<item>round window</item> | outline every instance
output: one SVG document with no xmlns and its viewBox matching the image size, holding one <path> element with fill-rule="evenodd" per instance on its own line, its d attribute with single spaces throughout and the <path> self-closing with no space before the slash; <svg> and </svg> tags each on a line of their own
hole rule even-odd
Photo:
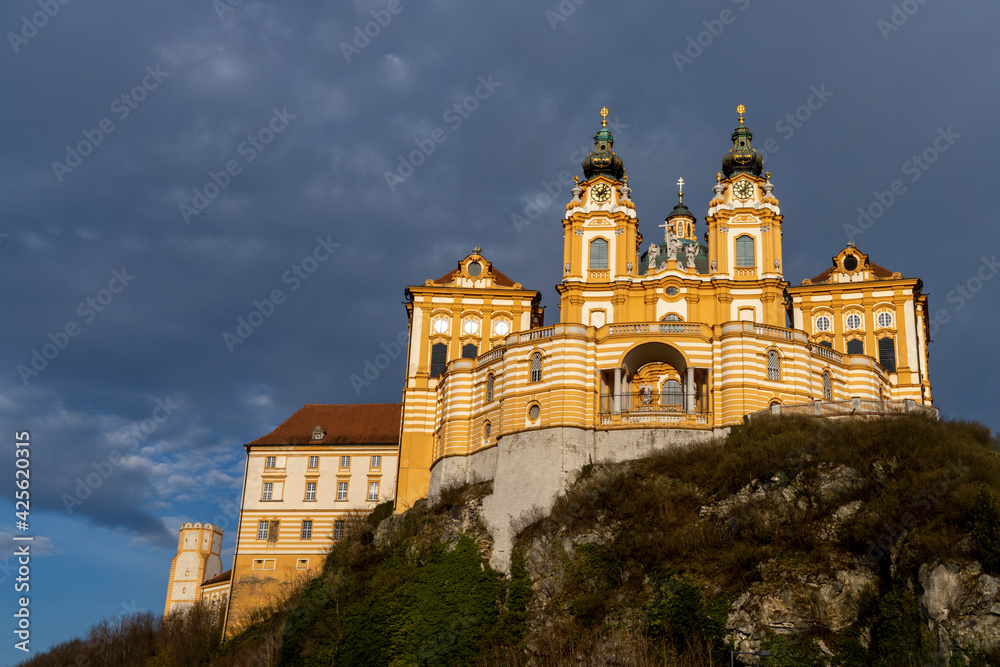
<svg viewBox="0 0 1000 667">
<path fill-rule="evenodd" d="M 818 331 L 826 331 L 830 330 L 831 322 L 830 318 L 824 315 L 817 318 L 816 323 L 816 327 Z"/>
<path fill-rule="evenodd" d="M 475 277 L 479 276 L 482 271 L 482 265 L 478 262 L 471 262 L 467 267 L 467 271 L 470 276 Z"/>
<path fill-rule="evenodd" d="M 531 421 L 537 420 L 540 414 L 540 406 L 537 404 L 532 404 L 529 409 L 528 414 Z"/>
<path fill-rule="evenodd" d="M 847 318 L 846 322 L 849 329 L 855 329 L 860 328 L 861 324 L 861 319 L 859 315 L 855 314 L 850 314 Z"/>
<path fill-rule="evenodd" d="M 665 293 L 669 296 L 675 296 L 679 293 L 679 289 L 676 287 L 672 286 L 665 288 Z"/>
<path fill-rule="evenodd" d="M 892 326 L 893 319 L 891 314 L 887 312 L 883 312 L 878 315 L 877 322 L 880 327 L 888 327 Z"/>
<path fill-rule="evenodd" d="M 479 333 L 480 327 L 478 320 L 471 319 L 466 321 L 465 322 L 463 328 L 464 333 L 468 335 L 474 335 Z"/>
<path fill-rule="evenodd" d="M 507 335 L 510 331 L 510 324 L 505 320 L 499 320 L 494 323 L 493 328 L 494 335 L 501 336 Z"/>
<path fill-rule="evenodd" d="M 847 255 L 843 261 L 843 266 L 845 270 L 850 271 L 854 271 L 858 266 L 858 262 L 857 258 L 853 255 Z"/>
<path fill-rule="evenodd" d="M 449 323 L 448 318 L 440 317 L 433 320 L 433 330 L 435 333 L 442 334 L 447 333 L 449 329 Z"/>
</svg>

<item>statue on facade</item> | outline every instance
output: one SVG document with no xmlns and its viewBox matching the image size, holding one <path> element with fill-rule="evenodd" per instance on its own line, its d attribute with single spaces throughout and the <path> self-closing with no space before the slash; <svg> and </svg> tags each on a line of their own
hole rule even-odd
<svg viewBox="0 0 1000 667">
<path fill-rule="evenodd" d="M 640 389 L 641 402 L 643 406 L 650 406 L 652 403 L 653 392 L 649 385 L 644 383 Z"/>
<path fill-rule="evenodd" d="M 680 238 L 672 231 L 668 231 L 667 240 L 667 260 L 676 260 L 682 244 Z"/>
<path fill-rule="evenodd" d="M 657 260 L 659 255 L 660 249 L 659 245 L 652 241 L 647 252 L 647 265 L 648 263 L 647 273 L 652 273 L 656 271 L 657 267 Z"/>
<path fill-rule="evenodd" d="M 697 244 L 688 244 L 685 248 L 686 255 L 687 259 L 686 264 L 689 270 L 694 271 L 695 269 L 695 260 L 698 252 L 698 248 Z"/>
</svg>

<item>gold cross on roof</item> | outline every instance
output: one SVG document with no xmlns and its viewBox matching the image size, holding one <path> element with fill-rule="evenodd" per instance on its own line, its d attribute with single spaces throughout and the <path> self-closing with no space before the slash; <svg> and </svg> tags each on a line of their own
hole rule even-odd
<svg viewBox="0 0 1000 667">
<path fill-rule="evenodd" d="M 678 193 L 679 201 L 682 202 L 683 194 L 683 190 L 684 180 L 682 177 L 678 179 L 677 183 L 679 188 Z"/>
<path fill-rule="evenodd" d="M 603 107 L 600 112 L 600 114 L 602 117 L 602 128 L 607 128 L 607 121 L 606 119 L 609 114 L 609 111 L 607 107 Z"/>
<path fill-rule="evenodd" d="M 744 123 L 743 114 L 745 113 L 746 109 L 744 105 L 741 104 L 737 106 L 737 111 L 739 115 L 739 123 L 742 124 Z"/>
</svg>

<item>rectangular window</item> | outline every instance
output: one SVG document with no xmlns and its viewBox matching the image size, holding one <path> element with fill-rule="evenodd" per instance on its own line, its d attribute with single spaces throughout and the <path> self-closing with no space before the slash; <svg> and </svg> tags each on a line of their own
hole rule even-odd
<svg viewBox="0 0 1000 667">
<path fill-rule="evenodd" d="M 267 539 L 268 535 L 269 526 L 269 522 L 266 520 L 260 520 L 258 523 L 258 528 L 257 539 Z"/>
<path fill-rule="evenodd" d="M 265 468 L 276 468 L 276 456 L 267 456 L 265 459 Z"/>
<path fill-rule="evenodd" d="M 305 540 L 307 539 L 311 539 L 312 533 L 312 520 L 303 520 L 301 527 L 301 539 Z"/>
<path fill-rule="evenodd" d="M 306 492 L 305 501 L 316 501 L 316 482 L 307 482 L 306 487 Z"/>
<path fill-rule="evenodd" d="M 378 501 L 379 482 L 369 482 L 368 489 L 368 501 Z"/>
<path fill-rule="evenodd" d="M 894 339 L 890 337 L 878 339 L 879 364 L 888 372 L 896 372 L 896 363 Z"/>
<path fill-rule="evenodd" d="M 608 253 L 609 245 L 607 239 L 599 238 L 593 240 L 590 244 L 590 257 L 589 268 L 592 270 L 604 270 L 608 269 Z"/>
<path fill-rule="evenodd" d="M 254 559 L 252 569 L 257 570 L 275 570 L 275 565 L 276 559 Z"/>
<path fill-rule="evenodd" d="M 346 501 L 348 492 L 348 482 L 338 482 L 337 493 L 336 499 L 339 501 Z"/>
<path fill-rule="evenodd" d="M 431 355 L 430 376 L 435 378 L 440 376 L 444 371 L 447 364 L 447 359 L 448 349 L 446 344 L 442 343 L 436 343 L 432 346 Z"/>
<path fill-rule="evenodd" d="M 308 569 L 309 560 L 307 559 L 298 559 L 297 562 L 297 569 L 301 570 L 306 569 Z"/>
<path fill-rule="evenodd" d="M 740 236 L 735 240 L 736 258 L 736 267 L 755 267 L 755 246 L 753 237 L 749 236 Z"/>
<path fill-rule="evenodd" d="M 273 483 L 269 482 L 264 482 L 263 487 L 262 496 L 261 501 L 268 501 L 272 500 L 273 487 Z"/>
<path fill-rule="evenodd" d="M 308 468 L 318 468 L 319 462 L 319 456 L 309 456 L 308 461 Z"/>
<path fill-rule="evenodd" d="M 381 464 L 381 455 L 373 455 L 371 458 L 371 468 L 380 468 Z"/>
<path fill-rule="evenodd" d="M 349 468 L 350 464 L 351 456 L 340 456 L 340 468 Z"/>
<path fill-rule="evenodd" d="M 345 522 L 342 520 L 334 520 L 334 533 L 333 535 L 334 539 L 343 539 L 344 527 Z"/>
</svg>

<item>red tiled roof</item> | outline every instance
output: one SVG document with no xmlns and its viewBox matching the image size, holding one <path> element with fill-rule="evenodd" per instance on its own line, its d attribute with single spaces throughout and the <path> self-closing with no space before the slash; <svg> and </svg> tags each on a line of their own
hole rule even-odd
<svg viewBox="0 0 1000 667">
<path fill-rule="evenodd" d="M 494 282 L 497 286 L 506 287 L 513 287 L 515 283 L 511 279 L 501 272 L 496 269 L 491 267 L 490 271 L 494 278 Z M 435 284 L 450 284 L 455 280 L 456 274 L 461 274 L 461 268 L 456 268 L 435 281 Z"/>
<path fill-rule="evenodd" d="M 357 444 L 398 444 L 402 404 L 350 404 L 346 405 L 306 404 L 270 433 L 249 443 L 251 445 Z M 318 424 L 327 433 L 322 441 L 312 441 L 313 430 Z"/>
<path fill-rule="evenodd" d="M 231 569 L 215 577 L 207 580 L 202 583 L 202 586 L 206 586 L 225 582 L 230 581 L 232 573 L 232 569 Z"/>
</svg>

